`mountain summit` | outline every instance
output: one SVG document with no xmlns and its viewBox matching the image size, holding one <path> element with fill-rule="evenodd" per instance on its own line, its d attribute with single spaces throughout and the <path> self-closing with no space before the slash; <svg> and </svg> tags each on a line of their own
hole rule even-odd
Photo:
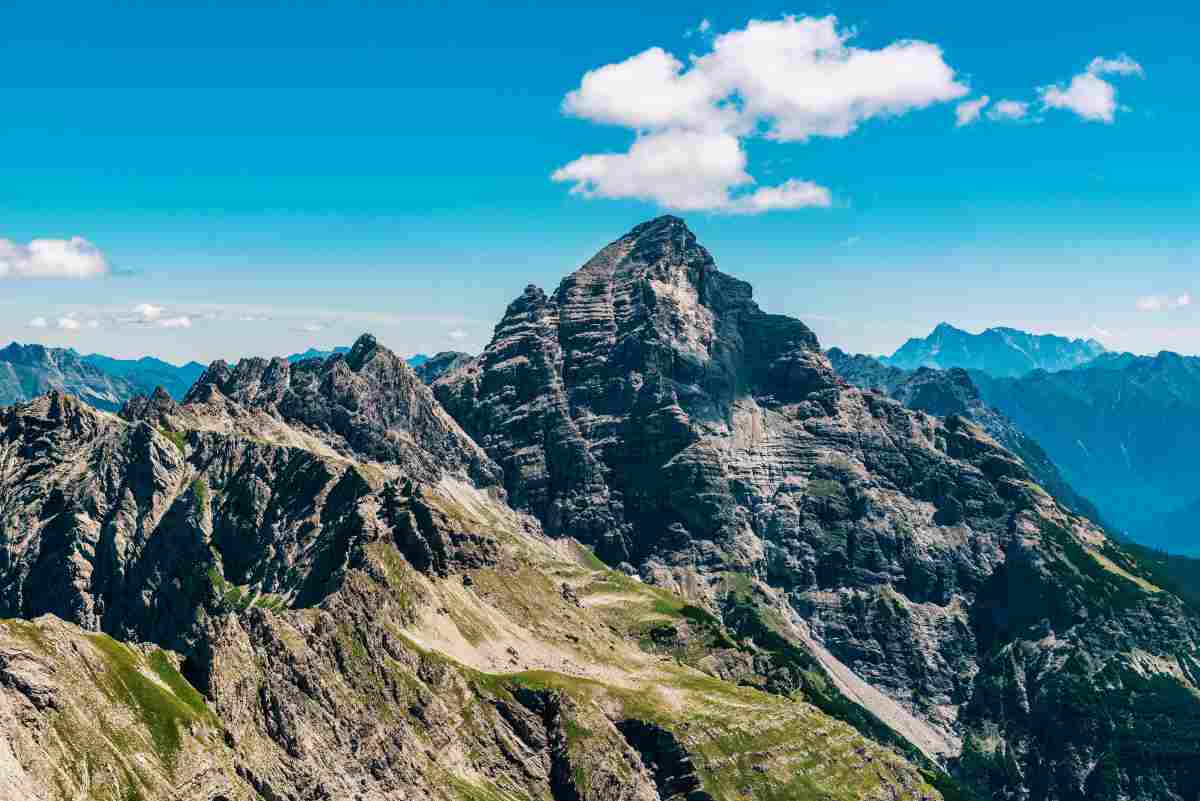
<svg viewBox="0 0 1200 801">
<path fill-rule="evenodd" d="M 995 327 L 974 334 L 942 322 L 926 337 L 909 339 L 892 356 L 882 359 L 887 364 L 904 369 L 914 370 L 921 367 L 948 369 L 956 367 L 980 370 L 995 376 L 1020 376 L 1037 369 L 1053 371 L 1073 368 L 1089 361 L 1105 352 L 1104 345 L 1093 339 L 1071 339 L 1049 334 L 1037 335 L 1011 328 Z"/>
<path fill-rule="evenodd" d="M 1192 654 L 1198 642 L 1197 618 L 1180 600 L 1155 584 L 1153 570 L 1107 539 L 1095 523 L 1060 506 L 1035 483 L 1026 465 L 953 407 L 937 418 L 841 381 L 803 322 L 759 310 L 748 284 L 721 272 L 681 219 L 666 216 L 638 226 L 603 249 L 549 294 L 531 285 L 511 304 L 484 353 L 435 379 L 434 394 L 499 465 L 512 504 L 539 517 L 548 533 L 591 543 L 604 558 L 720 613 L 738 634 L 770 650 L 753 671 L 775 686 L 801 687 L 806 698 L 833 712 L 863 704 L 868 716 L 849 716 L 862 731 L 895 736 L 945 764 L 984 796 L 1050 799 L 1186 797 L 1200 788 L 1200 772 L 1188 758 L 1131 759 L 1114 754 L 1192 754 L 1200 745 L 1192 728 L 1171 728 L 1173 746 L 1161 749 L 1163 714 L 1178 722 L 1200 719 L 1193 668 L 1177 669 L 1182 648 Z M 1053 341 L 998 329 L 981 336 L 1030 362 L 1060 350 Z M 943 325 L 938 342 L 961 338 Z M 1099 345 L 1078 343 L 1079 358 Z"/>
</svg>

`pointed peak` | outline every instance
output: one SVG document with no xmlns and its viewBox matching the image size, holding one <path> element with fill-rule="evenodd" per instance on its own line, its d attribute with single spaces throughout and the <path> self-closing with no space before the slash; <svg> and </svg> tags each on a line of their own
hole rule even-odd
<svg viewBox="0 0 1200 801">
<path fill-rule="evenodd" d="M 691 233 L 683 219 L 672 215 L 664 215 L 642 223 L 634 227 L 627 236 L 634 237 L 640 237 L 657 234 L 679 232 Z"/>
<path fill-rule="evenodd" d="M 345 357 L 348 364 L 352 370 L 358 371 L 370 356 L 381 347 L 375 336 L 369 333 L 363 333 L 355 342 Z"/>
<path fill-rule="evenodd" d="M 375 336 L 369 333 L 364 333 L 355 341 L 350 352 L 361 352 L 376 349 L 379 345 L 378 341 Z"/>
<path fill-rule="evenodd" d="M 649 248 L 656 250 L 661 249 L 662 245 L 670 243 L 680 250 L 696 245 L 696 238 L 683 219 L 670 215 L 664 215 L 635 226 L 623 239 L 635 242 L 637 250 Z"/>
</svg>

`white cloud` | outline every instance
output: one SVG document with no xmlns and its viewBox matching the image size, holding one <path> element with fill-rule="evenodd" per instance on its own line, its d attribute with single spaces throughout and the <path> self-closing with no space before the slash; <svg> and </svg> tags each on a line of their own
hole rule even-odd
<svg viewBox="0 0 1200 801">
<path fill-rule="evenodd" d="M 666 207 L 682 210 L 718 209 L 726 207 L 730 203 L 729 190 L 754 182 L 746 170 L 746 156 L 737 137 L 728 133 L 669 129 L 640 136 L 627 153 L 585 155 L 554 172 L 553 181 L 574 183 L 571 192 L 587 197 L 634 198 L 654 201 Z"/>
<path fill-rule="evenodd" d="M 1028 111 L 1028 103 L 1024 102 L 1006 99 L 997 102 L 988 112 L 988 118 L 1000 121 L 1016 121 L 1026 118 Z"/>
<path fill-rule="evenodd" d="M 711 22 L 706 18 L 701 20 L 698 27 L 698 31 L 701 33 L 705 33 L 711 29 Z"/>
<path fill-rule="evenodd" d="M 37 316 L 30 320 L 27 325 L 32 328 L 48 328 L 48 320 L 43 316 Z"/>
<path fill-rule="evenodd" d="M 176 317 L 157 319 L 156 326 L 163 328 L 191 328 L 191 319 L 186 316 L 178 316 Z"/>
<path fill-rule="evenodd" d="M 1096 75 L 1107 74 L 1130 75 L 1144 76 L 1143 67 L 1126 54 L 1121 54 L 1115 59 L 1107 59 L 1100 57 L 1094 58 L 1089 64 L 1087 71 Z"/>
<path fill-rule="evenodd" d="M 72 317 L 59 317 L 56 322 L 56 327 L 61 330 L 68 331 L 78 331 L 81 327 L 80 322 Z"/>
<path fill-rule="evenodd" d="M 1168 311 L 1187 307 L 1192 304 L 1192 296 L 1189 291 L 1178 295 L 1151 295 L 1138 298 L 1135 305 L 1139 311 L 1147 312 Z"/>
<path fill-rule="evenodd" d="M 978 120 L 984 107 L 990 102 L 990 97 L 985 95 L 977 99 L 965 101 L 958 104 L 955 109 L 956 119 L 956 126 L 960 127 L 968 125 Z"/>
<path fill-rule="evenodd" d="M 725 210 L 735 213 L 754 214 L 777 209 L 794 209 L 810 207 L 829 207 L 832 202 L 829 190 L 812 182 L 790 179 L 781 185 L 760 188 L 749 194 L 736 197 Z"/>
<path fill-rule="evenodd" d="M 748 172 L 741 139 L 760 135 L 778 142 L 803 142 L 814 136 L 845 137 L 867 120 L 899 115 L 967 94 L 935 44 L 906 40 L 873 51 L 849 45 L 853 32 L 838 28 L 836 17 L 788 17 L 774 21 L 750 21 L 746 27 L 715 37 L 709 53 L 691 57 L 688 66 L 661 48 L 653 47 L 626 60 L 589 71 L 563 101 L 564 114 L 632 129 L 638 137 L 625 154 L 587 154 L 553 172 L 552 180 L 573 184 L 571 192 L 587 197 L 648 199 L 672 209 L 754 213 L 775 209 L 830 205 L 829 191 L 808 181 L 790 180 L 778 186 L 749 189 L 755 182 Z"/>
<path fill-rule="evenodd" d="M 132 311 L 144 321 L 153 321 L 159 319 L 166 310 L 164 306 L 147 303 L 137 304 Z"/>
<path fill-rule="evenodd" d="M 1140 76 L 1144 74 L 1141 66 L 1125 54 L 1115 59 L 1095 58 L 1089 64 L 1085 72 L 1075 75 L 1065 87 L 1061 84 L 1039 87 L 1038 91 L 1043 107 L 1069 110 L 1086 120 L 1113 123 L 1118 108 L 1116 88 L 1108 81 L 1099 76 L 1108 74 Z"/>
<path fill-rule="evenodd" d="M 1111 330 L 1096 325 L 1092 325 L 1089 330 L 1089 335 L 1098 339 L 1112 338 L 1113 334 Z"/>
<path fill-rule="evenodd" d="M 87 279 L 103 277 L 111 271 L 103 254 L 91 243 L 80 237 L 68 239 L 34 239 L 25 245 L 6 239 L 0 239 L 0 279 Z"/>
<path fill-rule="evenodd" d="M 461 342 L 467 339 L 469 336 L 468 332 L 462 329 L 455 329 L 448 332 L 447 336 L 452 340 L 456 342 Z"/>
</svg>

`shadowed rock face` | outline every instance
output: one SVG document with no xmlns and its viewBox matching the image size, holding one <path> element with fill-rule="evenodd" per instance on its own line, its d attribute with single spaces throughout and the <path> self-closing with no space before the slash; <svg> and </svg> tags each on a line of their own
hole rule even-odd
<svg viewBox="0 0 1200 801">
<path fill-rule="evenodd" d="M 664 535 L 661 465 L 711 433 L 728 433 L 732 409 L 745 385 L 757 386 L 784 399 L 833 386 L 835 379 L 810 330 L 797 320 L 763 313 L 752 300 L 749 285 L 718 272 L 711 258 L 680 219 L 667 217 L 643 225 L 609 246 L 563 282 L 552 297 L 532 285 L 510 305 L 489 348 L 478 358 L 445 374 L 433 384 L 437 397 L 504 469 L 506 486 L 518 507 L 534 512 L 551 533 L 568 533 L 594 545 L 609 561 L 638 560 L 653 552 Z"/>
<path fill-rule="evenodd" d="M 666 617 L 694 636 L 690 663 L 741 653 L 714 619 L 684 615 L 684 601 L 596 565 L 578 547 L 545 539 L 535 521 L 506 507 L 496 485 L 468 483 L 473 446 L 422 391 L 386 367 L 393 357 L 362 348 L 362 360 L 335 357 L 296 376 L 268 362 L 226 372 L 214 365 L 209 383 L 180 405 L 163 393 L 129 402 L 118 417 L 57 393 L 0 411 L 0 724 L 0 798 L 155 798 L 206 801 L 333 799 L 440 801 L 502 797 L 588 801 L 663 801 L 656 785 L 688 787 L 689 797 L 736 801 L 748 785 L 756 797 L 784 797 L 797 780 L 833 801 L 936 801 L 941 797 L 914 766 L 802 702 L 719 681 L 684 663 L 642 650 L 642 635 Z M 658 726 L 674 760 L 654 774 L 615 724 L 635 717 Z M 340 410 L 361 412 L 362 440 L 335 422 Z M 463 442 L 459 451 L 425 451 L 420 442 Z M 317 390 L 304 390 L 305 375 L 323 376 Z"/>
<path fill-rule="evenodd" d="M 369 335 L 363 335 L 347 353 L 337 353 L 325 359 L 307 359 L 291 364 L 285 359 L 247 358 L 231 367 L 221 360 L 213 363 L 185 397 L 185 404 L 214 404 L 225 398 L 247 409 L 264 412 L 315 435 L 338 451 L 365 459 L 395 462 L 411 475 L 432 476 L 448 471 L 461 473 L 479 486 L 499 485 L 499 470 L 434 400 L 424 384 L 404 361 Z"/>
<path fill-rule="evenodd" d="M 1036 483 L 1048 492 L 1063 506 L 1098 523 L 1102 523 L 1101 514 L 1092 501 L 1076 492 L 1064 478 L 1056 465 L 1037 441 L 1021 430 L 1003 414 L 984 402 L 971 375 L 961 368 L 938 370 L 925 367 L 912 371 L 886 365 L 870 356 L 849 354 L 832 347 L 826 352 L 834 368 L 842 378 L 858 388 L 878 391 L 898 400 L 910 408 L 939 416 L 960 415 L 969 418 L 1006 449 L 1018 456 L 1029 470 Z"/>
<path fill-rule="evenodd" d="M 929 381 L 910 387 L 942 420 L 839 380 L 807 326 L 758 309 L 747 284 L 722 274 L 680 219 L 667 216 L 639 226 L 597 254 L 549 295 L 532 286 L 511 304 L 484 353 L 434 381 L 434 394 L 501 467 L 512 504 L 539 517 L 549 532 L 590 542 L 610 562 L 630 561 L 651 581 L 685 591 L 720 608 L 732 583 L 762 581 L 779 602 L 775 628 L 811 645 L 848 692 L 944 757 L 982 793 L 1041 799 L 1187 797 L 1200 784 L 1194 759 L 1131 759 L 1097 779 L 1089 769 L 1115 750 L 1142 748 L 1152 728 L 1142 702 L 1150 695 L 1180 723 L 1176 754 L 1200 745 L 1189 722 L 1200 708 L 1194 694 L 1195 618 L 1178 599 L 1152 585 L 1151 570 L 1106 540 L 1100 528 L 1058 505 L 1033 482 L 1028 467 L 967 418 L 965 387 Z M 1059 715 L 1084 690 L 1105 694 L 1107 708 Z M 884 693 L 878 704 L 856 682 Z M 1129 727 L 1108 725 L 1114 714 Z"/>
</svg>

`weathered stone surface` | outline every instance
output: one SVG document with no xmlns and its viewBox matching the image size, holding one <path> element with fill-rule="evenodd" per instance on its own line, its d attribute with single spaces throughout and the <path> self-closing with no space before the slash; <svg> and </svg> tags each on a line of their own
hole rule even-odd
<svg viewBox="0 0 1200 801">
<path fill-rule="evenodd" d="M 320 363 L 215 365 L 182 405 L 160 395 L 136 399 L 114 416 L 57 393 L 0 411 L 0 615 L 38 620 L 0 622 L 0 789 L 14 797 L 199 799 L 539 799 L 591 801 L 663 801 L 651 771 L 615 723 L 642 719 L 671 734 L 708 794 L 725 801 L 751 794 L 784 795 L 798 782 L 836 801 L 936 801 L 940 796 L 915 767 L 806 704 L 724 682 L 700 671 L 713 641 L 728 652 L 730 637 L 710 619 L 683 662 L 643 649 L 644 632 L 666 620 L 687 621 L 683 600 L 601 567 L 576 544 L 547 540 L 536 521 L 505 506 L 495 467 L 394 357 L 363 338 L 352 352 Z M 97 632 L 153 645 L 127 647 Z M 117 665 L 112 675 L 92 650 Z"/>
<path fill-rule="evenodd" d="M 887 365 L 869 356 L 847 354 L 835 347 L 826 351 L 833 367 L 842 378 L 857 387 L 881 392 L 900 401 L 910 408 L 940 416 L 959 415 L 969 418 L 1006 449 L 1021 459 L 1037 484 L 1047 491 L 1063 506 L 1098 523 L 1103 523 L 1100 512 L 1091 500 L 1080 495 L 1065 479 L 1057 466 L 1038 442 L 1019 428 L 1001 412 L 985 403 L 971 375 L 959 368 L 940 370 L 923 367 L 913 371 Z"/>
<path fill-rule="evenodd" d="M 648 578 L 725 610 L 731 582 L 758 582 L 785 600 L 773 629 L 806 638 L 831 677 L 885 720 L 909 729 L 986 795 L 1035 799 L 1097 798 L 1089 782 L 1099 782 L 1113 798 L 1185 798 L 1194 794 L 1199 774 L 1190 753 L 1197 690 L 1192 667 L 1197 645 L 1196 617 L 1177 598 L 1153 585 L 1152 570 L 1107 540 L 1094 524 L 1061 508 L 1033 482 L 1029 468 L 956 408 L 963 399 L 937 382 L 913 388 L 944 420 L 839 380 L 808 328 L 798 321 L 759 311 L 746 284 L 721 273 L 681 220 L 667 216 L 640 226 L 607 247 L 548 295 L 532 286 L 511 304 L 484 353 L 433 382 L 437 397 L 501 467 L 513 506 L 538 516 L 548 532 L 587 541 L 611 564 L 630 561 Z M 1116 751 L 1139 748 L 1139 692 L 1170 711 L 1180 733 L 1167 757 L 1120 760 L 1120 767 L 1094 779 L 1091 769 Z M 1010 655 L 1042 649 L 1048 637 L 1062 658 L 1039 661 L 1044 677 L 1017 717 L 1001 699 L 1018 690 Z M 1050 725 L 1079 688 L 1108 693 L 1109 673 L 1152 676 L 1145 689 L 1110 692 L 1107 709 L 1078 709 L 1069 732 Z M 1134 726 L 1104 728 L 1114 715 Z M 1052 764 L 1038 755 L 1055 749 L 1061 754 Z"/>
</svg>

